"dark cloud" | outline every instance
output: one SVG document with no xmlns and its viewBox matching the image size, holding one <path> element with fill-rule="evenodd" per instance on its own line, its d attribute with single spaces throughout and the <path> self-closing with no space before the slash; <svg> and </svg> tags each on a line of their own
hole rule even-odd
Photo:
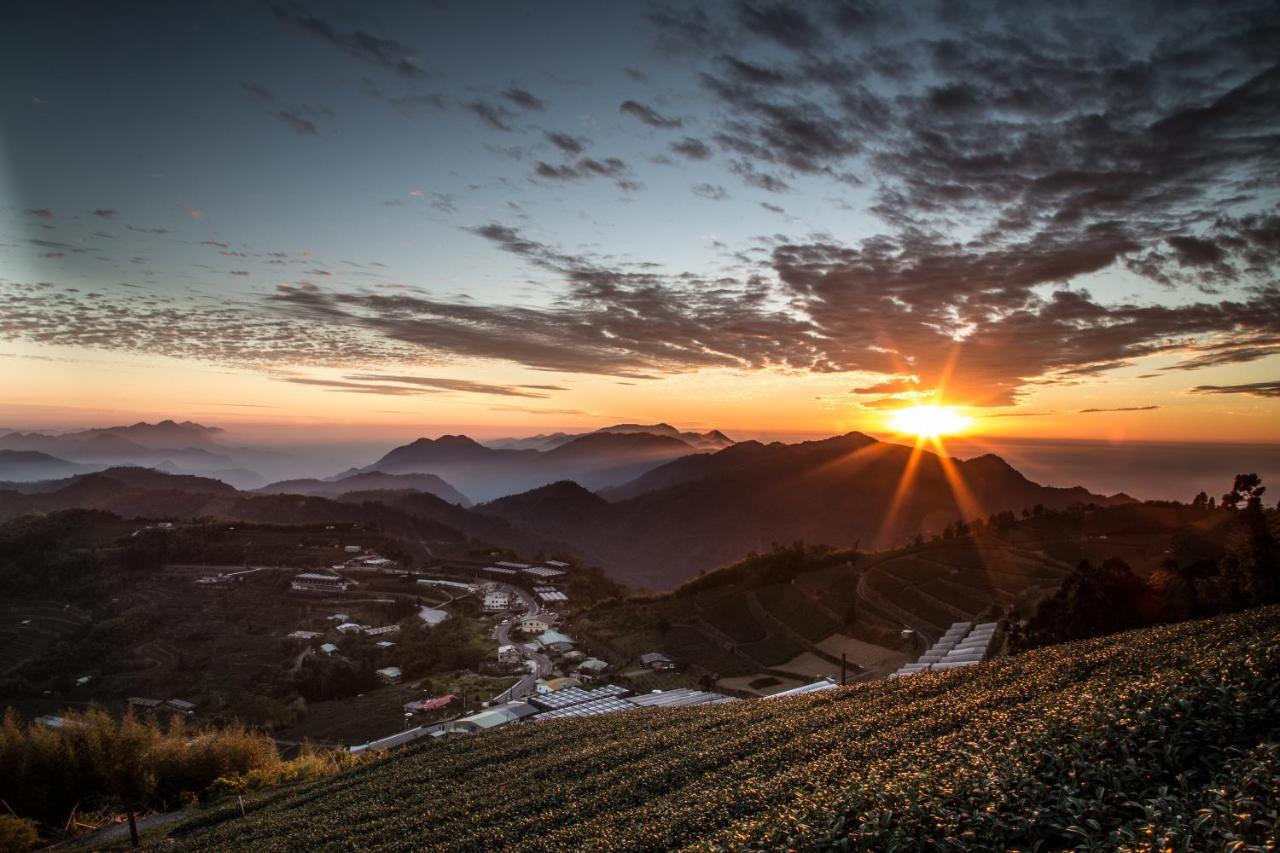
<svg viewBox="0 0 1280 853">
<path fill-rule="evenodd" d="M 1269 398 L 1275 398 L 1280 397 L 1280 380 L 1230 385 L 1202 385 L 1193 387 L 1190 391 L 1195 394 L 1240 394 L 1250 396 Z"/>
<path fill-rule="evenodd" d="M 547 140 L 549 141 L 564 154 L 573 156 L 581 153 L 585 149 L 585 145 L 584 141 L 564 133 L 558 132 L 549 132 L 545 134 Z"/>
<path fill-rule="evenodd" d="M 681 140 L 670 144 L 670 149 L 676 153 L 693 160 L 706 160 L 710 158 L 712 153 L 711 148 L 698 138 L 686 137 Z"/>
<path fill-rule="evenodd" d="M 114 208 L 100 208 L 92 211 L 93 216 L 110 219 L 117 215 L 120 212 Z"/>
<path fill-rule="evenodd" d="M 628 100 L 621 103 L 619 107 L 619 112 L 629 115 L 652 127 L 668 129 L 682 127 L 684 122 L 679 118 L 663 116 L 651 107 L 642 103 L 632 100 Z"/>
<path fill-rule="evenodd" d="M 699 183 L 691 187 L 692 192 L 700 197 L 715 201 L 720 201 L 728 199 L 729 195 L 725 188 L 718 185 L 707 183 Z"/>
<path fill-rule="evenodd" d="M 537 393 L 538 390 L 567 390 L 556 386 L 521 386 L 492 384 L 460 379 L 374 373 L 346 375 L 345 379 L 354 381 L 404 384 L 412 386 L 439 390 L 511 397 L 532 398 L 546 398 L 551 395 L 544 393 Z"/>
<path fill-rule="evenodd" d="M 529 111 L 543 111 L 546 105 L 541 99 L 526 90 L 516 87 L 511 87 L 503 92 L 502 96 L 510 102 L 520 108 Z"/>
<path fill-rule="evenodd" d="M 785 215 L 786 212 L 784 208 L 778 205 L 767 202 L 760 202 L 760 206 L 764 209 L 777 214 Z"/>
<path fill-rule="evenodd" d="M 731 170 L 749 185 L 773 193 L 783 193 L 790 191 L 790 185 L 775 175 L 757 170 L 755 166 L 748 160 L 735 160 L 730 163 Z"/>
<path fill-rule="evenodd" d="M 34 217 L 48 220 L 55 218 L 55 214 L 51 209 L 45 208 L 28 208 L 23 211 L 28 215 Z"/>
<path fill-rule="evenodd" d="M 296 13 L 279 6 L 272 6 L 276 21 L 287 27 L 314 37 L 355 58 L 393 72 L 402 77 L 412 79 L 426 77 L 425 72 L 418 63 L 416 51 L 394 40 L 371 35 L 359 30 L 346 33 L 340 32 L 323 19 L 303 13 Z"/>
<path fill-rule="evenodd" d="M 273 115 L 284 124 L 294 130 L 301 135 L 319 136 L 319 132 L 317 126 L 310 120 L 299 115 L 294 112 L 286 110 L 281 110 Z"/>
<path fill-rule="evenodd" d="M 242 90 L 265 102 L 274 102 L 275 98 L 272 92 L 260 84 L 253 82 L 242 82 L 241 85 Z"/>
<path fill-rule="evenodd" d="M 487 126 L 493 129 L 506 132 L 513 130 L 510 122 L 515 116 L 512 112 L 501 106 L 482 100 L 476 100 L 463 105 L 464 109 L 470 112 L 478 118 Z"/>
<path fill-rule="evenodd" d="M 773 3 L 741 2 L 737 8 L 742 25 L 753 34 L 766 38 L 793 50 L 804 51 L 819 45 L 822 41 L 819 30 L 798 6 L 791 4 Z"/>
<path fill-rule="evenodd" d="M 1132 412 L 1151 411 L 1160 409 L 1159 405 L 1147 405 L 1143 406 L 1118 407 L 1112 408 L 1087 408 L 1079 410 L 1079 414 L 1098 413 L 1121 412 Z"/>
<path fill-rule="evenodd" d="M 534 172 L 537 177 L 559 181 L 573 181 L 589 178 L 603 177 L 612 179 L 623 189 L 634 189 L 640 186 L 628 180 L 629 168 L 625 161 L 618 158 L 607 158 L 601 159 L 582 157 L 574 161 L 559 165 L 552 165 L 542 161 L 536 162 Z"/>
</svg>

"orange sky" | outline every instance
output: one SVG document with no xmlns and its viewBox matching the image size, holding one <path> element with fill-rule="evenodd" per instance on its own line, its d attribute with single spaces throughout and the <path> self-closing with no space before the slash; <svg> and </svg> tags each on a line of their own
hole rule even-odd
<svg viewBox="0 0 1280 853">
<path fill-rule="evenodd" d="M 749 435 L 809 436 L 858 430 L 884 435 L 888 410 L 864 408 L 850 392 L 866 375 L 710 370 L 645 381 L 530 371 L 502 364 L 475 362 L 430 373 L 498 384 L 543 384 L 566 388 L 539 399 L 452 391 L 396 396 L 351 392 L 281 381 L 271 374 L 159 357 L 10 343 L 1 348 L 5 393 L 0 408 L 0 426 L 19 428 L 97 426 L 167 417 L 259 431 L 273 427 L 306 438 L 297 427 L 316 428 L 319 440 L 398 439 L 405 436 L 460 430 L 481 437 L 592 428 L 618 422 L 669 422 L 685 428 L 717 428 Z M 1185 376 L 1175 371 L 1142 380 L 1176 357 L 1149 358 L 1099 379 L 1035 389 L 1014 407 L 960 409 L 972 419 L 972 435 L 1140 440 L 1265 442 L 1276 440 L 1280 400 L 1234 395 L 1187 394 Z M 1233 382 L 1262 381 L 1268 377 L 1267 361 L 1231 368 Z M 328 380 L 341 375 L 338 371 L 295 371 L 290 373 Z M 1153 410 L 1084 412 L 1080 410 L 1151 406 Z"/>
</svg>

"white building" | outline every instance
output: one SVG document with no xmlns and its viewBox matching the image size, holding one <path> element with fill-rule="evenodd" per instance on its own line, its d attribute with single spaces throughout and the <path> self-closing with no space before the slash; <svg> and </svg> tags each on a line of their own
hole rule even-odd
<svg viewBox="0 0 1280 853">
<path fill-rule="evenodd" d="M 399 667 L 387 667 L 376 670 L 375 673 L 384 683 L 390 684 L 394 684 L 399 682 L 401 678 L 401 671 Z"/>
<path fill-rule="evenodd" d="M 497 659 L 500 664 L 518 664 L 522 658 L 521 652 L 516 645 L 507 644 L 499 647 L 497 653 Z"/>
<path fill-rule="evenodd" d="M 521 619 L 519 625 L 520 630 L 527 633 L 540 634 L 548 630 L 553 624 L 543 617 L 533 616 L 535 617 L 526 617 Z"/>
<path fill-rule="evenodd" d="M 291 589 L 297 591 L 320 592 L 345 592 L 353 583 L 345 578 L 334 575 L 315 573 L 303 573 L 294 577 L 291 583 Z"/>
<path fill-rule="evenodd" d="M 484 608 L 486 611 L 493 612 L 505 610 L 510 607 L 510 601 L 511 597 L 509 593 L 501 591 L 493 591 L 485 594 L 484 603 Z"/>
</svg>

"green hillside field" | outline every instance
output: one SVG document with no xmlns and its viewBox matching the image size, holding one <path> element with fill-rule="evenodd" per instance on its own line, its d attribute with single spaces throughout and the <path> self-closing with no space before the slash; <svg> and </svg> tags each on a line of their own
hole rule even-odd
<svg viewBox="0 0 1280 853">
<path fill-rule="evenodd" d="M 236 803 L 209 811 L 174 830 L 178 849 L 334 850 L 769 849 L 1267 850 L 1275 847 L 1280 766 L 1280 607 L 1049 647 L 962 670 L 857 685 L 805 697 L 683 709 L 641 710 L 587 719 L 525 724 L 469 739 L 422 745 L 314 784 L 245 800 L 246 818 Z"/>
</svg>

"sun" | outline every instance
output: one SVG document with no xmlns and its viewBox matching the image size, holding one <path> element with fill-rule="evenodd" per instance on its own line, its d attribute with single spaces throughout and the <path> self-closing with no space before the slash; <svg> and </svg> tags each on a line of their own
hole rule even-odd
<svg viewBox="0 0 1280 853">
<path fill-rule="evenodd" d="M 922 438 L 935 438 L 964 432 L 972 422 L 970 418 L 949 407 L 933 405 L 918 405 L 892 412 L 888 418 L 888 425 L 897 432 L 915 435 Z"/>
</svg>

